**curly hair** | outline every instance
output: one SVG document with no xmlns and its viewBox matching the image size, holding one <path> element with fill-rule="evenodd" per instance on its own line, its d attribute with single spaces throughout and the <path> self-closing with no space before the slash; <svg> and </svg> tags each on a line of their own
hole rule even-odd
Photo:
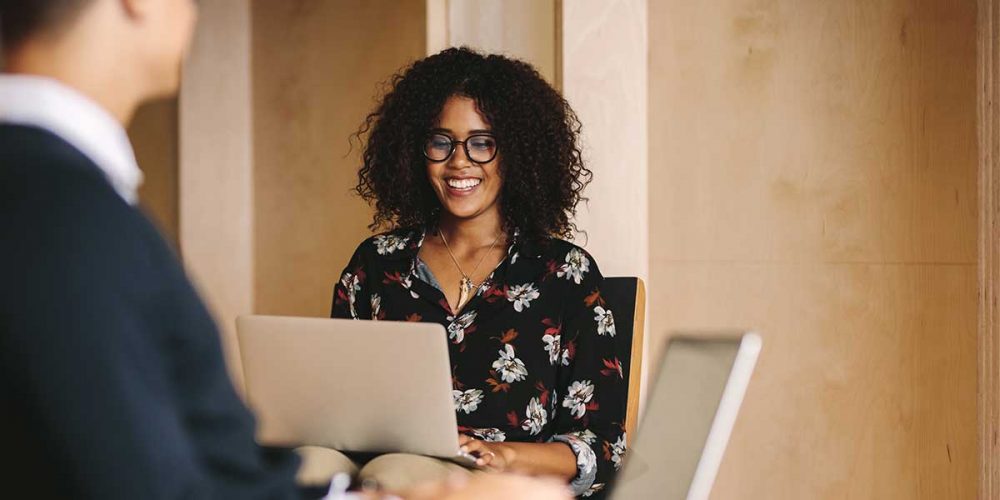
<svg viewBox="0 0 1000 500">
<path fill-rule="evenodd" d="M 353 137 L 359 139 L 366 134 L 356 192 L 376 209 L 370 229 L 423 226 L 436 223 L 442 207 L 427 179 L 426 161 L 422 152 L 423 144 L 448 98 L 457 95 L 473 99 L 491 127 L 500 151 L 499 170 L 503 181 L 500 200 L 504 230 L 510 232 L 516 227 L 525 240 L 540 243 L 550 237 L 572 238 L 577 231 L 573 218 L 583 190 L 592 178 L 592 172 L 584 165 L 578 141 L 581 123 L 565 99 L 527 63 L 499 55 L 483 54 L 464 47 L 449 49 L 415 62 L 387 80 L 384 94 L 375 110 L 369 114 Z"/>
</svg>

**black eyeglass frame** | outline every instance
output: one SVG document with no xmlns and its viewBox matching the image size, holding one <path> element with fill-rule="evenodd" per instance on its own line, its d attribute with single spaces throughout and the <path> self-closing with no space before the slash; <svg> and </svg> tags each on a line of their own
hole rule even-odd
<svg viewBox="0 0 1000 500">
<path fill-rule="evenodd" d="M 477 164 L 486 164 L 492 162 L 497 156 L 499 149 L 499 145 L 495 136 L 491 134 L 483 133 L 477 133 L 469 135 L 465 140 L 456 140 L 443 133 L 438 132 L 436 133 L 428 134 L 421 149 L 422 153 L 426 160 L 435 163 L 440 163 L 448 161 L 454 154 L 459 144 L 461 144 L 468 160 Z M 489 159 L 484 161 L 479 161 L 472 158 L 468 148 L 467 142 L 477 137 L 487 137 L 494 141 L 495 146 L 493 153 Z M 427 144 L 430 139 L 436 136 L 447 138 L 450 142 L 450 147 L 448 155 L 444 158 L 439 160 L 430 157 L 427 152 Z"/>
</svg>

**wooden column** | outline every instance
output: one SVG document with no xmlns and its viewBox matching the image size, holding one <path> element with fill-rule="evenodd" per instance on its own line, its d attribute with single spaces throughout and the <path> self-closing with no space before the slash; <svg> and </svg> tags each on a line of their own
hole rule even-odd
<svg viewBox="0 0 1000 500">
<path fill-rule="evenodd" d="M 582 146 L 586 163 L 593 172 L 593 180 L 584 193 L 589 200 L 578 207 L 577 224 L 587 235 L 577 240 L 597 259 L 604 276 L 637 276 L 645 280 L 652 292 L 658 285 L 649 281 L 649 185 L 647 107 L 648 42 L 647 37 L 647 0 L 568 0 L 560 3 L 561 65 L 562 91 L 582 122 Z M 647 373 L 651 365 L 647 362 L 642 371 L 641 400 L 645 400 Z M 644 339 L 646 352 L 651 336 L 646 335 Z M 644 357 L 652 363 L 656 358 Z"/>
<path fill-rule="evenodd" d="M 978 405 L 980 473 L 979 478 L 979 499 L 991 499 L 1000 497 L 1000 445 L 997 440 L 1000 429 L 1000 304 L 997 297 L 1000 291 L 1000 186 L 1000 89 L 1000 4 L 997 0 L 979 0 L 978 25 L 978 72 L 977 76 L 979 133 L 979 275 L 979 336 Z"/>
<path fill-rule="evenodd" d="M 253 177 L 251 131 L 250 39 L 250 7 L 247 0 L 214 0 L 200 5 L 200 23 L 190 58 L 186 65 L 180 101 L 179 232 L 180 247 L 186 266 L 210 307 L 221 329 L 231 372 L 238 387 L 243 383 L 235 337 L 235 316 L 252 312 L 254 275 L 253 220 Z"/>
</svg>

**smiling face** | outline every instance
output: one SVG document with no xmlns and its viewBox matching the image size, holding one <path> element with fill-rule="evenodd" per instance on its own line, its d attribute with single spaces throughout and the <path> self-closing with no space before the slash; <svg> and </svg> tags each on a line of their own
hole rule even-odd
<svg viewBox="0 0 1000 500">
<path fill-rule="evenodd" d="M 445 102 L 432 133 L 440 135 L 435 139 L 429 139 L 427 146 L 428 156 L 436 158 L 445 156 L 450 148 L 447 140 L 458 141 L 467 141 L 465 146 L 457 144 L 453 153 L 446 160 L 437 162 L 427 159 L 427 177 L 446 214 L 459 219 L 471 219 L 486 215 L 499 217 L 499 196 L 502 185 L 499 169 L 500 155 L 495 153 L 495 141 L 492 137 L 492 129 L 477 107 L 474 100 L 464 96 L 452 96 Z M 477 159 L 493 158 L 483 164 L 470 160 L 470 155 Z M 436 156 L 434 150 L 445 153 Z"/>
</svg>

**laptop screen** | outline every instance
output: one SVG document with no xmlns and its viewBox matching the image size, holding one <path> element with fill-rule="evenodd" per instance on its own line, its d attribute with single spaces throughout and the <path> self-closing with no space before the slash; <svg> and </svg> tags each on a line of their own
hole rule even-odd
<svg viewBox="0 0 1000 500">
<path fill-rule="evenodd" d="M 730 429 L 747 380 L 737 381 L 738 399 L 731 418 L 722 418 L 714 425 L 726 427 L 712 436 L 715 440 L 721 433 L 722 443 L 715 446 L 718 457 L 709 457 L 703 467 L 711 470 L 699 471 L 699 466 L 731 375 L 748 378 L 756 357 L 756 350 L 744 375 L 734 372 L 743 336 L 710 339 L 677 337 L 671 340 L 666 350 L 659 372 L 649 394 L 648 405 L 625 461 L 625 465 L 612 491 L 614 498 L 660 498 L 670 500 L 682 500 L 689 497 L 696 474 L 709 475 L 706 489 L 710 487 Z"/>
</svg>

